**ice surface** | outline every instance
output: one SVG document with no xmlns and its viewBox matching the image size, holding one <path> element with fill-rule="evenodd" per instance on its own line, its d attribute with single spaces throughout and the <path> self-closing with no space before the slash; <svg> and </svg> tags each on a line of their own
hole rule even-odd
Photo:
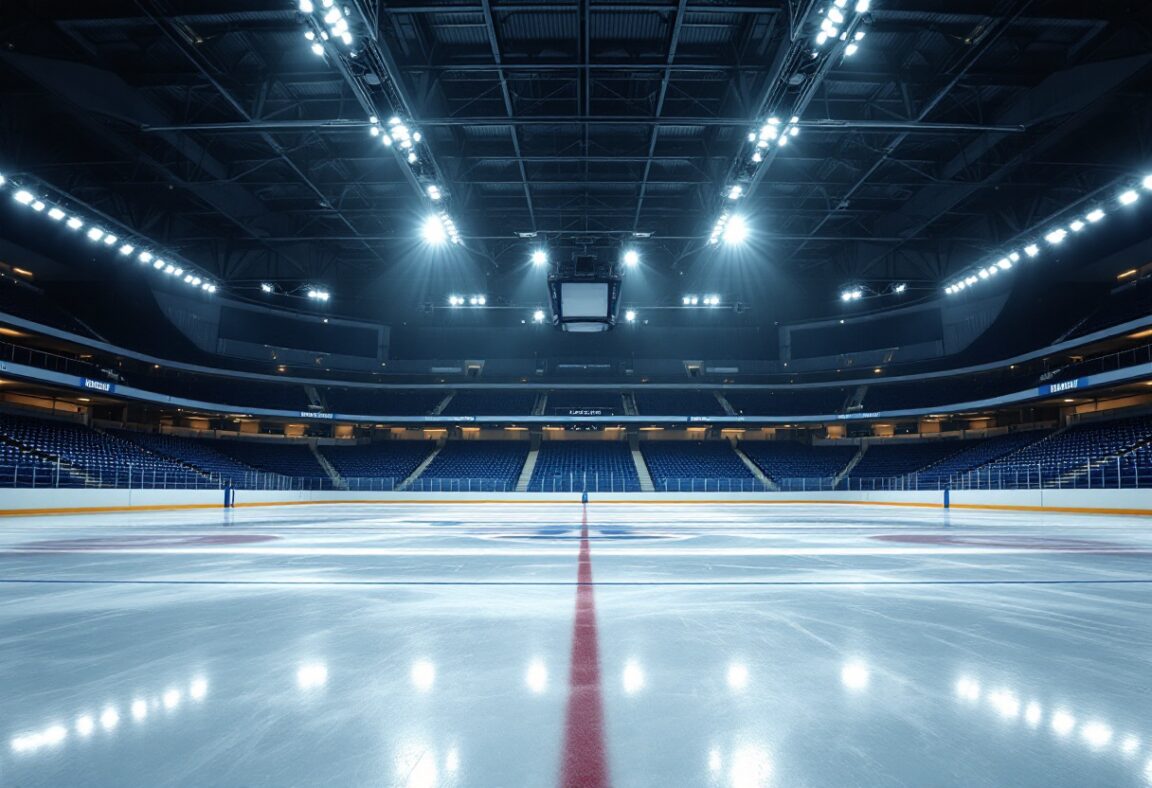
<svg viewBox="0 0 1152 788">
<path fill-rule="evenodd" d="M 580 543 L 580 505 L 448 505 L 315 506 L 0 519 L 0 786 L 554 786 L 564 774 L 566 736 Z M 592 502 L 587 515 L 599 672 L 603 717 L 603 742 L 611 785 L 624 786 L 1152 786 L 1152 522 L 1142 518 L 955 512 L 874 507 L 763 505 L 609 505 Z"/>
</svg>

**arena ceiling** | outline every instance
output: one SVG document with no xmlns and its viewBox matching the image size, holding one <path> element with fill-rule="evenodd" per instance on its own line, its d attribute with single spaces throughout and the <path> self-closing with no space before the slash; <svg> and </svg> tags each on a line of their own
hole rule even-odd
<svg viewBox="0 0 1152 788">
<path fill-rule="evenodd" d="M 304 34 L 325 32 L 323 0 L 309 16 L 296 0 L 8 0 L 0 11 L 0 163 L 9 172 L 28 174 L 90 208 L 165 245 L 240 293 L 271 279 L 286 288 L 322 280 L 343 297 L 382 279 L 418 250 L 420 223 L 429 211 L 447 209 L 463 237 L 456 253 L 491 276 L 522 268 L 537 246 L 560 256 L 587 249 L 609 256 L 630 245 L 642 250 L 645 265 L 674 275 L 726 252 L 707 243 L 715 222 L 726 208 L 747 216 L 755 260 L 832 291 L 847 282 L 907 282 L 935 293 L 946 278 L 1085 196 L 1110 186 L 1152 160 L 1152 24 L 1143 3 L 1070 0 L 876 0 L 844 25 L 866 34 L 850 58 L 838 42 L 815 46 L 825 0 L 402 0 L 340 0 L 353 44 L 330 40 L 318 56 Z M 371 134 L 373 115 L 385 130 L 392 115 L 422 135 L 415 164 Z M 800 127 L 786 148 L 771 144 L 753 167 L 754 133 L 773 115 Z M 441 201 L 428 198 L 430 183 L 441 189 Z"/>
</svg>

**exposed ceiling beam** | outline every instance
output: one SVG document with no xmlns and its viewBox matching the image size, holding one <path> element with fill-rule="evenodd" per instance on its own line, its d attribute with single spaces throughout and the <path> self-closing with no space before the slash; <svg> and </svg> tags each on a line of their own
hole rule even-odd
<svg viewBox="0 0 1152 788">
<path fill-rule="evenodd" d="M 590 125 L 611 126 L 634 125 L 668 127 L 696 126 L 749 128 L 755 123 L 746 118 L 691 117 L 609 116 L 554 115 L 550 116 L 426 118 L 417 121 L 421 127 L 477 127 Z M 933 123 L 911 120 L 878 121 L 874 120 L 819 119 L 799 122 L 797 126 L 810 131 L 902 131 L 908 133 L 931 134 L 984 133 L 1019 134 L 1027 132 L 1026 126 L 1016 124 L 995 124 Z M 356 131 L 369 128 L 370 123 L 359 120 L 250 120 L 230 122 L 142 125 L 141 130 L 148 133 L 174 132 L 223 133 L 245 133 L 306 131 L 319 132 Z"/>
</svg>

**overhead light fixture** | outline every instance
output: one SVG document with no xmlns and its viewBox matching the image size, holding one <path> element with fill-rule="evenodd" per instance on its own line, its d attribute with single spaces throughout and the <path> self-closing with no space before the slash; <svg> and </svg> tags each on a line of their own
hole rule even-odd
<svg viewBox="0 0 1152 788">
<path fill-rule="evenodd" d="M 1067 237 L 1068 231 L 1062 228 L 1058 228 L 1045 235 L 1045 240 L 1052 245 L 1059 245 Z"/>
<path fill-rule="evenodd" d="M 1085 228 L 1086 224 L 1084 221 L 1078 219 L 1073 221 L 1069 224 L 1069 228 L 1074 232 L 1080 232 Z"/>
<path fill-rule="evenodd" d="M 92 227 L 87 231 L 86 235 L 88 239 L 94 242 L 100 241 L 104 235 L 104 231 L 97 227 Z"/>
<path fill-rule="evenodd" d="M 455 295 L 450 295 L 448 301 L 449 301 L 449 305 L 455 307 L 464 305 L 464 297 Z"/>
<path fill-rule="evenodd" d="M 133 245 L 126 243 L 120 247 L 119 251 L 121 255 L 128 256 L 134 252 L 135 248 Z"/>
<path fill-rule="evenodd" d="M 16 202 L 25 205 L 30 205 L 35 198 L 33 194 L 27 190 L 21 189 L 14 193 L 13 197 Z"/>
<path fill-rule="evenodd" d="M 147 251 L 142 251 L 138 257 L 139 262 L 143 263 L 147 263 L 151 262 L 154 258 L 153 254 Z"/>
<path fill-rule="evenodd" d="M 273 285 L 269 283 L 261 283 L 260 288 L 263 293 L 269 294 L 273 293 L 275 289 Z"/>
<path fill-rule="evenodd" d="M 1102 209 L 1098 208 L 1088 213 L 1084 218 L 1090 223 L 1097 223 L 1105 217 L 1105 213 Z"/>
<path fill-rule="evenodd" d="M 1033 243 L 1028 245 L 1024 247 L 1024 252 L 1028 257 L 1033 258 L 1039 255 L 1040 250 L 1038 245 Z"/>
<path fill-rule="evenodd" d="M 892 286 L 892 292 L 896 294 L 903 294 L 907 289 L 907 283 L 898 283 Z"/>
<path fill-rule="evenodd" d="M 436 202 L 441 200 L 443 195 L 439 187 L 435 184 L 431 184 L 425 189 L 428 196 L 432 201 Z"/>
<path fill-rule="evenodd" d="M 64 211 L 57 207 L 51 207 L 48 212 L 48 216 L 55 221 L 59 221 L 63 219 L 66 215 Z"/>
<path fill-rule="evenodd" d="M 748 233 L 748 229 L 746 221 L 742 215 L 737 214 L 730 217 L 723 230 L 722 237 L 726 244 L 731 245 L 740 245 L 747 239 Z"/>
<path fill-rule="evenodd" d="M 544 310 L 538 309 L 533 312 L 532 318 L 534 323 L 541 323 L 545 320 L 545 315 Z"/>
<path fill-rule="evenodd" d="M 638 252 L 634 249 L 627 249 L 623 255 L 623 260 L 626 266 L 630 268 L 634 268 L 638 265 L 640 258 Z"/>
<path fill-rule="evenodd" d="M 77 217 L 73 216 L 68 219 L 66 223 L 67 227 L 73 230 L 77 230 L 83 227 L 83 221 Z"/>
<path fill-rule="evenodd" d="M 727 196 L 729 200 L 738 200 L 743 194 L 743 186 L 737 184 L 732 186 L 729 191 Z"/>
<path fill-rule="evenodd" d="M 1122 205 L 1126 206 L 1135 203 L 1139 198 L 1139 193 L 1134 190 L 1127 190 L 1119 195 L 1118 201 Z"/>
<path fill-rule="evenodd" d="M 330 293 L 325 289 L 315 286 L 309 286 L 306 291 L 306 295 L 309 299 L 324 302 L 330 301 Z"/>
<path fill-rule="evenodd" d="M 631 323 L 635 321 L 636 317 L 636 312 L 630 309 L 625 311 L 625 318 L 626 322 Z"/>
<path fill-rule="evenodd" d="M 548 253 L 543 249 L 535 249 L 531 255 L 531 261 L 533 265 L 538 266 L 545 265 L 548 261 Z"/>
<path fill-rule="evenodd" d="M 445 243 L 447 239 L 447 231 L 439 215 L 432 215 L 426 218 L 422 226 L 422 238 L 429 244 L 433 246 L 439 246 Z"/>
</svg>

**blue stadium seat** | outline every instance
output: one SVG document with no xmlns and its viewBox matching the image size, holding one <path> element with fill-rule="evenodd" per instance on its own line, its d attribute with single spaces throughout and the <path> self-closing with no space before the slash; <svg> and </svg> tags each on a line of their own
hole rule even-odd
<svg viewBox="0 0 1152 788">
<path fill-rule="evenodd" d="M 629 446 L 621 441 L 601 441 L 551 440 L 542 442 L 528 487 L 529 491 L 638 491 L 641 487 Z"/>
</svg>

